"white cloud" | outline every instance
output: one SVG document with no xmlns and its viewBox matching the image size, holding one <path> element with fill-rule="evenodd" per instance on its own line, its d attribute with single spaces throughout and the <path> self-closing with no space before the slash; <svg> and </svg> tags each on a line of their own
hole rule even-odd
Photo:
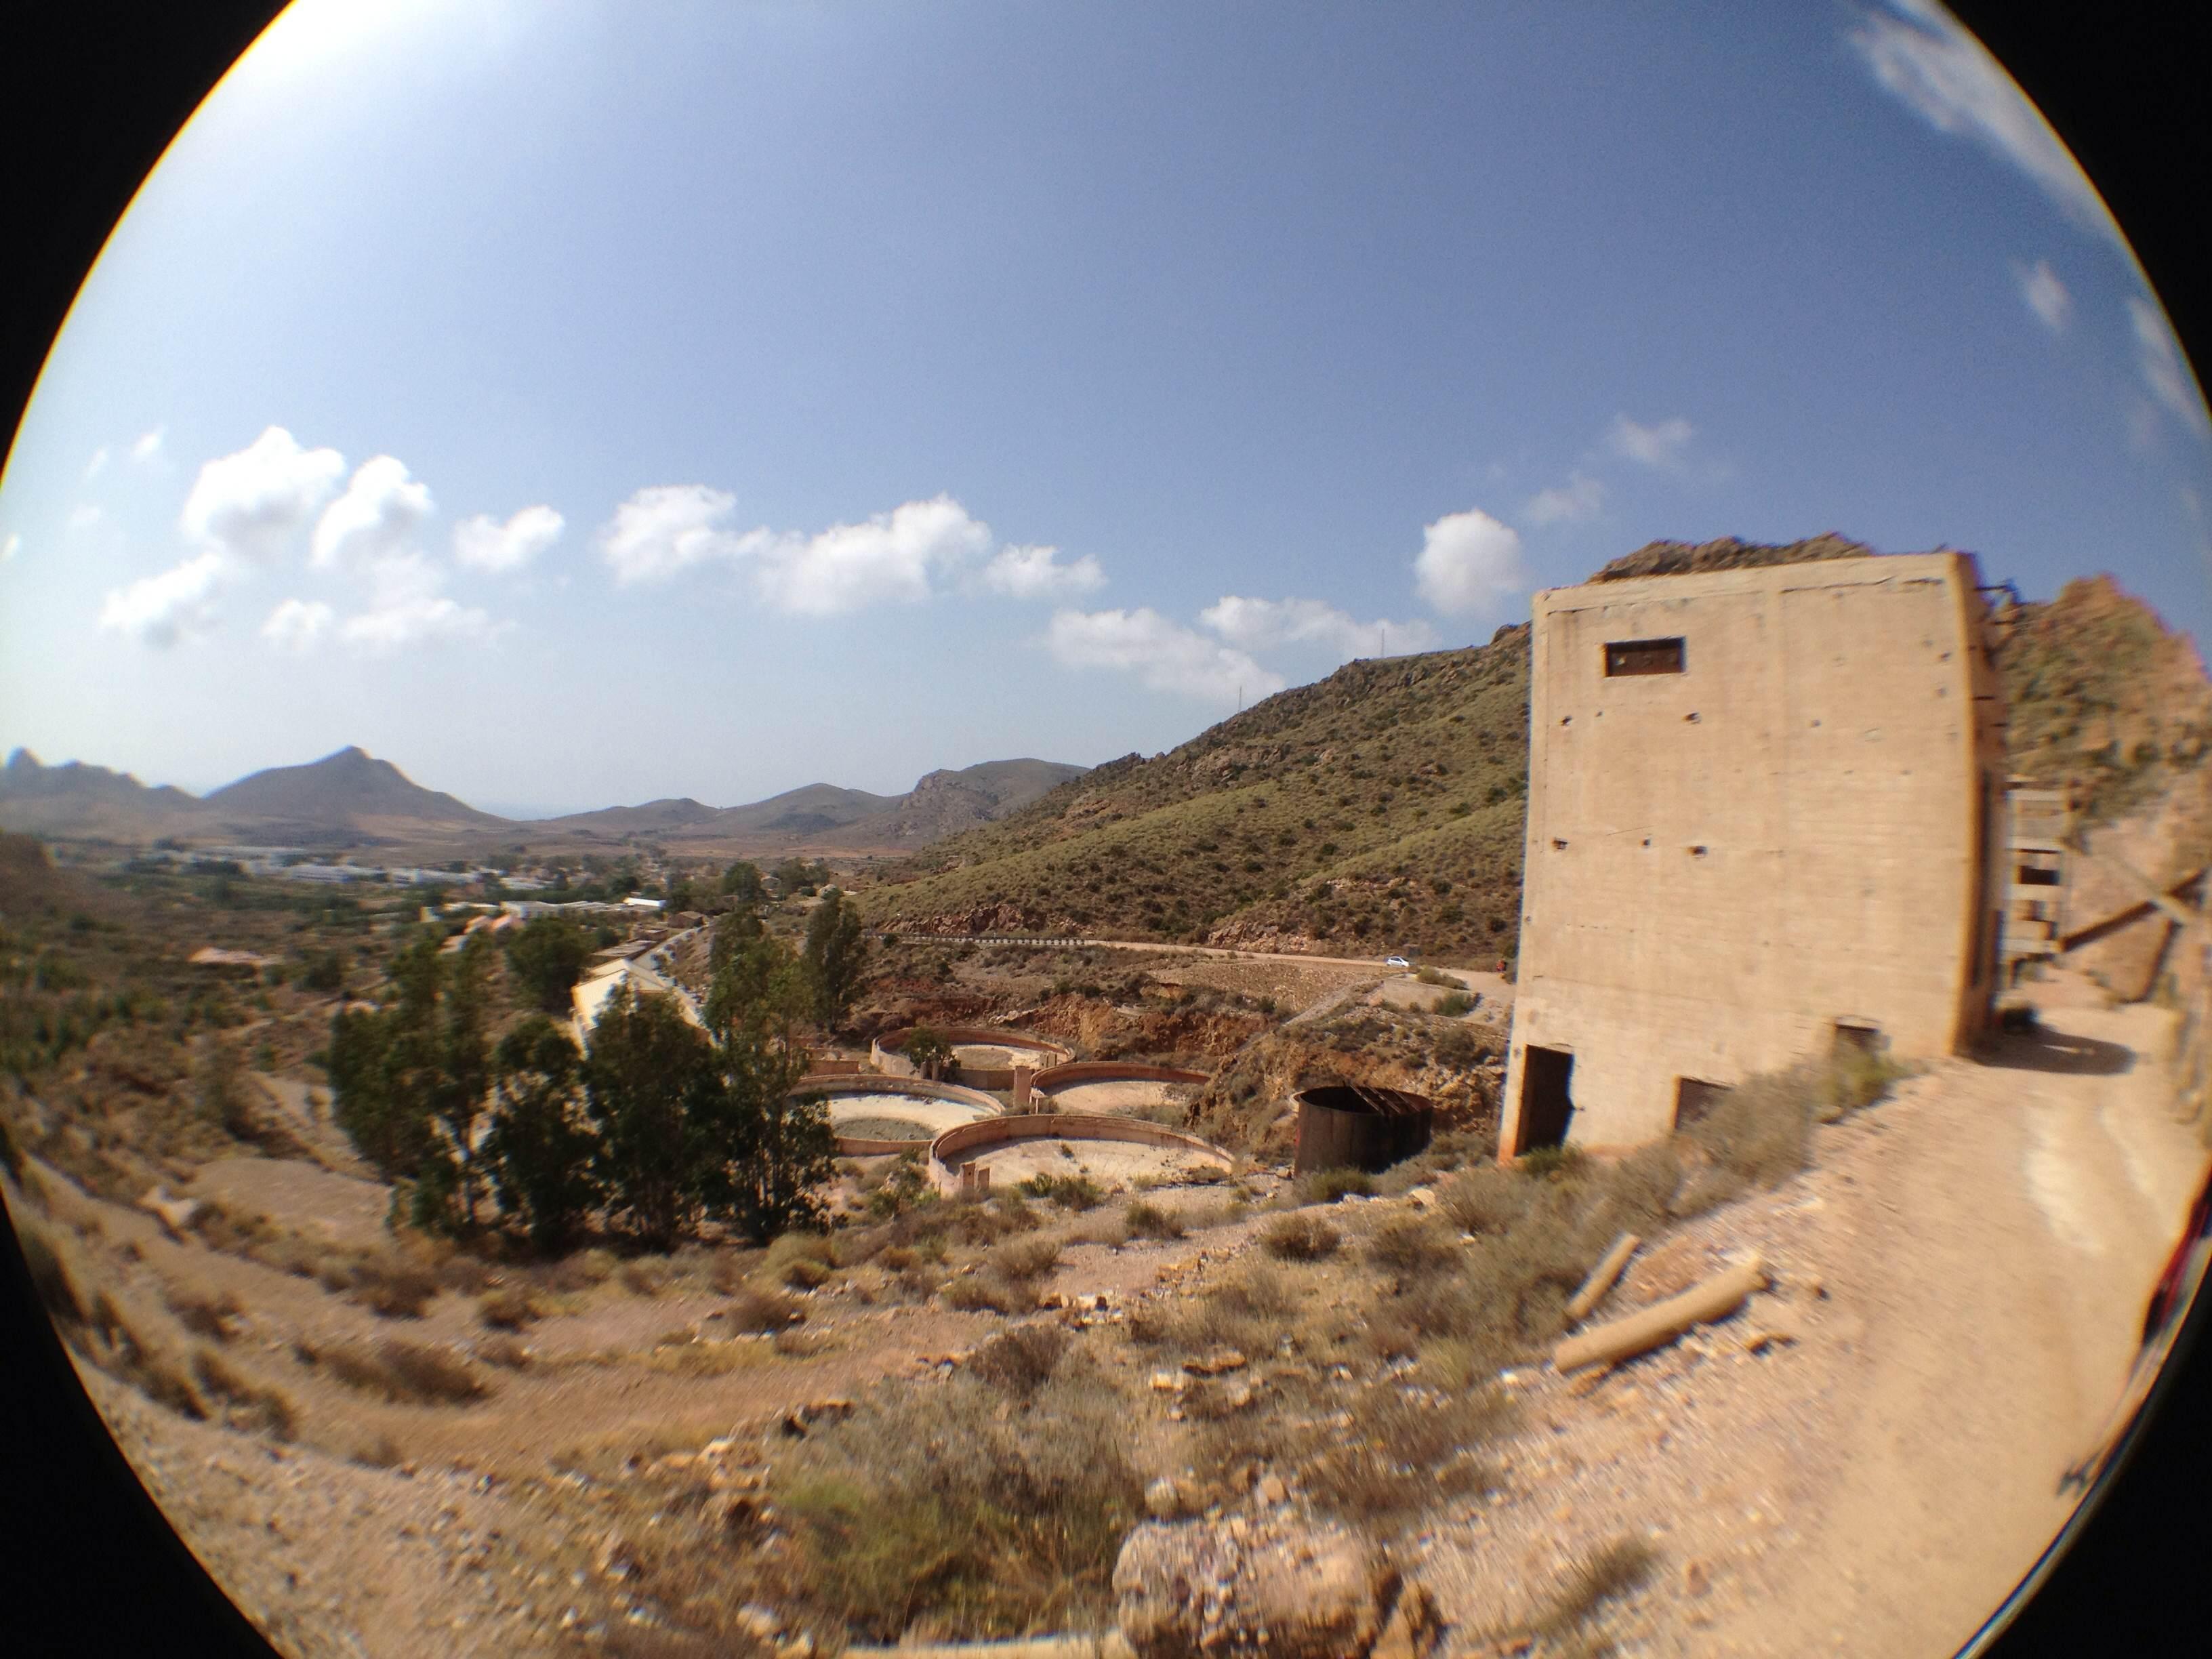
<svg viewBox="0 0 2212 1659">
<path fill-rule="evenodd" d="M 1417 588 L 1424 600 L 1440 613 L 1451 616 L 1486 613 L 1527 586 L 1520 560 L 1520 538 L 1516 531 L 1477 508 L 1442 517 L 1425 528 L 1424 546 L 1414 564 Z"/>
<path fill-rule="evenodd" d="M 343 494 L 325 509 L 315 526 L 311 544 L 311 562 L 319 568 L 367 568 L 408 551 L 433 506 L 428 489 L 411 477 L 404 464 L 388 454 L 367 459 L 356 469 Z"/>
<path fill-rule="evenodd" d="M 12 560 L 19 555 L 23 544 L 20 532 L 10 532 L 0 544 L 0 562 L 5 562 Z"/>
<path fill-rule="evenodd" d="M 230 573 L 225 555 L 211 549 L 163 572 L 108 593 L 98 623 L 101 629 L 126 635 L 154 647 L 166 648 L 210 628 L 214 619 L 213 595 Z"/>
<path fill-rule="evenodd" d="M 1065 562 L 1059 562 L 1055 547 L 1008 545 L 1001 548 L 984 568 L 977 580 L 984 589 L 1023 599 L 1042 599 L 1097 590 L 1106 583 L 1103 573 L 1094 556 L 1086 554 Z"/>
<path fill-rule="evenodd" d="M 936 576 L 972 568 L 992 550 L 992 532 L 949 495 L 908 502 L 860 523 L 836 525 L 814 535 L 758 528 L 739 532 L 732 528 L 735 497 L 702 484 L 642 489 L 621 506 L 599 536 L 600 550 L 619 584 L 665 580 L 705 562 L 749 563 L 763 601 L 792 615 L 829 616 L 889 601 L 913 603 L 929 598 Z M 1061 569 L 1063 579 L 1084 567 L 1081 560 Z"/>
<path fill-rule="evenodd" d="M 2146 386 L 2156 400 L 2188 428 L 2203 436 L 2208 433 L 2207 414 L 2182 353 L 2158 307 L 2144 298 L 2130 297 L 2126 302 L 2138 349 L 2138 367 Z"/>
<path fill-rule="evenodd" d="M 2063 332 L 2070 319 L 2073 303 L 2070 294 L 2046 261 L 2039 260 L 2031 267 L 2014 262 L 2014 270 L 2023 301 L 2047 330 L 2057 335 Z"/>
<path fill-rule="evenodd" d="M 82 532 L 99 524 L 104 517 L 102 510 L 97 505 L 82 504 L 71 510 L 66 522 L 68 529 L 73 532 Z"/>
<path fill-rule="evenodd" d="M 1290 645 L 1320 645 L 1342 661 L 1368 654 L 1379 655 L 1392 644 L 1401 653 L 1433 649 L 1440 641 L 1436 630 L 1425 622 L 1380 619 L 1364 623 L 1325 601 L 1298 598 L 1269 600 L 1228 595 L 1200 612 L 1200 622 L 1230 645 L 1251 653 Z"/>
<path fill-rule="evenodd" d="M 105 468 L 110 458 L 110 452 L 105 445 L 95 450 L 88 463 L 82 475 L 82 481 L 89 482 L 99 475 Z"/>
<path fill-rule="evenodd" d="M 1226 705 L 1242 695 L 1247 702 L 1283 690 L 1286 682 L 1243 652 L 1208 639 L 1146 608 L 1088 612 L 1060 609 L 1051 618 L 1043 641 L 1057 660 L 1069 667 L 1110 669 L 1135 674 L 1145 686 Z"/>
<path fill-rule="evenodd" d="M 763 597 L 776 608 L 796 614 L 827 617 L 885 600 L 915 603 L 929 597 L 933 572 L 957 568 L 982 557 L 991 549 L 991 532 L 947 495 L 908 503 L 859 524 L 835 526 L 809 538 L 787 535 L 762 542 L 757 550 L 762 562 L 757 580 Z"/>
<path fill-rule="evenodd" d="M 1942 133 L 1968 137 L 2027 176 L 2075 223 L 2119 242 L 2120 236 L 2100 198 L 2065 146 L 1997 61 L 1950 15 L 1928 0 L 1890 0 L 1890 13 L 1868 10 L 1848 38 L 1883 87 Z"/>
<path fill-rule="evenodd" d="M 277 605 L 259 629 L 262 638 L 279 648 L 301 655 L 312 650 L 331 627 L 336 615 L 330 605 L 320 602 L 289 599 Z"/>
<path fill-rule="evenodd" d="M 566 524 L 562 515 L 550 506 L 539 505 L 521 508 L 501 526 L 487 514 L 476 514 L 455 526 L 454 555 L 461 565 L 495 574 L 512 573 L 526 568 L 557 540 Z"/>
<path fill-rule="evenodd" d="M 180 527 L 187 538 L 210 551 L 246 562 L 268 564 L 277 559 L 344 474 L 344 460 L 334 449 L 302 450 L 289 432 L 272 425 L 245 450 L 204 464 L 180 515 Z"/>
<path fill-rule="evenodd" d="M 349 617 L 338 626 L 338 638 L 367 654 L 385 655 L 418 643 L 449 639 L 487 641 L 505 632 L 511 624 L 495 623 L 484 610 L 463 606 L 447 596 L 420 595 L 398 600 Z"/>
<path fill-rule="evenodd" d="M 166 434 L 166 426 L 158 426 L 141 435 L 132 445 L 130 452 L 132 461 L 143 464 L 150 462 L 161 454 Z"/>
<path fill-rule="evenodd" d="M 1524 505 L 1523 515 L 1530 524 L 1541 526 L 1557 522 L 1578 522 L 1595 516 L 1602 508 L 1605 488 L 1599 480 L 1577 473 L 1566 484 L 1547 488 L 1537 493 Z"/>
<path fill-rule="evenodd" d="M 1656 468 L 1673 468 L 1680 464 L 1682 453 L 1695 433 L 1687 419 L 1675 416 L 1646 427 L 1623 415 L 1617 416 L 1610 432 L 1610 440 L 1616 451 L 1627 459 Z"/>
<path fill-rule="evenodd" d="M 619 584 L 664 580 L 685 569 L 712 560 L 734 560 L 748 550 L 755 537 L 740 536 L 727 527 L 736 503 L 733 495 L 702 485 L 674 485 L 642 488 L 618 507 L 614 518 L 600 532 L 600 550 Z"/>
</svg>

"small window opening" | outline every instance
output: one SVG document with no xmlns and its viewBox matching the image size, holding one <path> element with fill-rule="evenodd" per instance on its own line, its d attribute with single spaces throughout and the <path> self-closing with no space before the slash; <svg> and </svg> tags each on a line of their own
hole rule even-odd
<svg viewBox="0 0 2212 1659">
<path fill-rule="evenodd" d="M 1837 1021 L 1833 1029 L 1832 1054 L 1838 1059 L 1879 1054 L 1883 1046 L 1883 1036 L 1879 1026 L 1870 1023 L 1856 1021 Z"/>
<path fill-rule="evenodd" d="M 1607 677 L 1680 673 L 1685 672 L 1685 642 L 1682 637 L 1608 642 L 1605 647 L 1605 672 Z"/>
<path fill-rule="evenodd" d="M 1705 1080 L 1685 1077 L 1676 1079 L 1676 1102 L 1674 1126 L 1678 1131 L 1689 1128 L 1704 1121 L 1729 1092 L 1729 1086 Z"/>
</svg>

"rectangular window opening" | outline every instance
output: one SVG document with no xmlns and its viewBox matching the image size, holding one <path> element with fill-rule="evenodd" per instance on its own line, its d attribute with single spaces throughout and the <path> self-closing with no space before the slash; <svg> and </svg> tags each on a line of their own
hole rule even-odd
<svg viewBox="0 0 2212 1659">
<path fill-rule="evenodd" d="M 1852 1021 L 1837 1021 L 1833 1028 L 1832 1052 L 1836 1058 L 1842 1059 L 1856 1055 L 1871 1056 L 1878 1054 L 1883 1045 L 1883 1036 L 1879 1026 L 1869 1023 Z"/>
<path fill-rule="evenodd" d="M 1686 1129 L 1706 1119 L 1716 1107 L 1730 1092 L 1729 1086 L 1702 1079 L 1684 1077 L 1676 1079 L 1676 1103 L 1674 1126 L 1678 1131 Z"/>
<path fill-rule="evenodd" d="M 1605 674 L 1608 677 L 1658 674 L 1678 674 L 1685 672 L 1685 640 L 1679 637 L 1607 642 L 1604 647 Z"/>
</svg>

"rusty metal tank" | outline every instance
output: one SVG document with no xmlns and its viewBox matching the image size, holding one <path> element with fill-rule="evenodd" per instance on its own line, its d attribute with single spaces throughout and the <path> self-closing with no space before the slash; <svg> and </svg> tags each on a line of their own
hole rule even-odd
<svg viewBox="0 0 2212 1659">
<path fill-rule="evenodd" d="M 1348 1168 L 1376 1173 L 1425 1149 L 1431 1141 L 1435 1109 L 1430 1097 L 1402 1091 L 1359 1085 L 1328 1085 L 1300 1091 L 1295 1097 L 1298 1110 L 1294 1171 L 1299 1175 L 1320 1169 Z"/>
</svg>

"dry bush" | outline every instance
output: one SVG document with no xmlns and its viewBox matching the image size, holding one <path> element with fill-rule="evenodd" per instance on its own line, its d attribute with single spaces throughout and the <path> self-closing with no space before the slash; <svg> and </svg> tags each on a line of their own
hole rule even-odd
<svg viewBox="0 0 2212 1659">
<path fill-rule="evenodd" d="M 1029 1195 L 1073 1212 L 1090 1211 L 1104 1200 L 1105 1192 L 1091 1176 L 1080 1174 L 1046 1174 L 1033 1176 L 1019 1184 L 1019 1190 Z"/>
<path fill-rule="evenodd" d="M 264 1431 L 281 1441 L 293 1438 L 296 1418 L 289 1401 L 277 1389 L 259 1387 L 240 1374 L 217 1352 L 203 1346 L 195 1352 L 191 1366 L 191 1376 L 208 1397 L 225 1401 L 246 1426 Z"/>
<path fill-rule="evenodd" d="M 620 1264 L 616 1257 L 605 1249 L 593 1248 L 561 1260 L 542 1271 L 546 1288 L 562 1293 L 573 1294 L 595 1288 L 614 1275 Z"/>
<path fill-rule="evenodd" d="M 635 1295 L 650 1298 L 659 1295 L 671 1277 L 670 1269 L 665 1261 L 656 1259 L 641 1257 L 623 1262 L 615 1275 L 622 1287 Z"/>
<path fill-rule="evenodd" d="M 1622 1538 L 1605 1545 L 1577 1563 L 1565 1583 L 1526 1628 L 1528 1634 L 1556 1639 L 1571 1635 L 1585 1626 L 1605 1602 L 1626 1595 L 1648 1582 L 1657 1564 L 1656 1553 L 1643 1539 Z"/>
<path fill-rule="evenodd" d="M 501 1334 L 483 1340 L 476 1345 L 475 1352 L 477 1358 L 488 1364 L 510 1370 L 523 1370 L 529 1364 L 529 1351 L 519 1339 L 510 1334 Z"/>
<path fill-rule="evenodd" d="M 483 1397 L 488 1387 L 459 1357 L 445 1349 L 388 1339 L 371 1349 L 344 1343 L 318 1350 L 295 1345 L 295 1350 L 312 1363 L 325 1364 L 340 1382 L 364 1392 L 377 1394 L 398 1404 L 462 1404 Z"/>
<path fill-rule="evenodd" d="M 1350 1169 L 1330 1169 L 1310 1171 L 1298 1180 L 1295 1188 L 1302 1201 L 1308 1204 L 1332 1204 L 1348 1194 L 1371 1194 L 1375 1189 L 1375 1180 L 1364 1171 Z"/>
<path fill-rule="evenodd" d="M 1333 1254 L 1342 1243 L 1342 1235 L 1324 1218 L 1301 1212 L 1294 1212 L 1280 1216 L 1268 1225 L 1262 1237 L 1263 1248 L 1272 1255 L 1281 1261 L 1306 1262 L 1322 1260 Z"/>
<path fill-rule="evenodd" d="M 1009 1328 L 987 1340 L 972 1352 L 967 1364 L 968 1371 L 992 1387 L 1026 1399 L 1050 1379 L 1068 1350 L 1073 1338 L 1064 1328 L 1049 1324 L 1026 1324 Z"/>
<path fill-rule="evenodd" d="M 799 1359 L 811 1358 L 826 1351 L 830 1346 L 827 1339 L 818 1334 L 795 1328 L 787 1328 L 774 1334 L 770 1345 L 775 1354 L 787 1358 Z"/>
<path fill-rule="evenodd" d="M 738 1294 L 746 1285 L 746 1275 L 753 1264 L 745 1254 L 722 1250 L 715 1254 L 706 1276 L 708 1286 L 719 1294 L 727 1296 Z"/>
<path fill-rule="evenodd" d="M 1491 1164 L 1462 1172 L 1438 1191 L 1438 1204 L 1443 1215 L 1462 1232 L 1478 1236 L 1502 1234 L 1516 1224 L 1527 1212 L 1537 1196 L 1530 1182 L 1516 1171 Z"/>
<path fill-rule="evenodd" d="M 1686 1132 L 1685 1138 L 1711 1158 L 1714 1166 L 1737 1177 L 1743 1185 L 1772 1186 L 1802 1170 L 1809 1156 L 1811 1132 L 1826 1079 L 1822 1069 L 1807 1066 L 1747 1079 L 1725 1092 L 1714 1103 L 1708 1115 Z"/>
<path fill-rule="evenodd" d="M 480 1295 L 492 1285 L 495 1277 L 491 1267 L 477 1256 L 461 1251 L 456 1251 L 445 1256 L 438 1264 L 435 1271 L 441 1284 L 446 1288 L 465 1295 Z"/>
<path fill-rule="evenodd" d="M 1318 1508 L 1377 1534 L 1389 1535 L 1443 1502 L 1490 1490 L 1498 1475 L 1480 1454 L 1482 1448 L 1503 1429 L 1510 1415 L 1504 1399 L 1487 1389 L 1425 1398 L 1386 1384 L 1360 1390 L 1350 1403 L 1352 1427 L 1341 1432 L 1323 1426 L 1306 1444 L 1300 1477 Z"/>
<path fill-rule="evenodd" d="M 421 1318 L 425 1307 L 441 1290 L 437 1273 L 418 1264 L 389 1257 L 371 1257 L 355 1261 L 348 1273 L 347 1297 L 382 1317 Z"/>
<path fill-rule="evenodd" d="M 232 1334 L 229 1322 L 240 1316 L 243 1310 L 234 1297 L 227 1291 L 216 1294 L 186 1286 L 170 1285 L 164 1291 L 164 1304 L 191 1334 L 219 1342 L 228 1342 Z"/>
<path fill-rule="evenodd" d="M 741 1333 L 766 1334 L 781 1332 L 804 1316 L 793 1297 L 776 1291 L 746 1285 L 737 1291 L 718 1311 L 727 1313 L 731 1328 Z"/>
<path fill-rule="evenodd" d="M 477 1304 L 477 1318 L 488 1328 L 507 1331 L 522 1329 L 539 1316 L 538 1306 L 526 1286 L 516 1285 L 503 1287 L 483 1297 Z"/>
<path fill-rule="evenodd" d="M 1465 1249 L 1438 1222 L 1423 1215 L 1402 1214 L 1388 1218 L 1370 1234 L 1364 1250 L 1370 1265 L 1400 1276 L 1426 1273 L 1457 1263 Z"/>
<path fill-rule="evenodd" d="M 85 1322 L 86 1312 L 72 1277 L 44 1227 L 24 1222 L 18 1226 L 18 1239 L 35 1292 L 57 1324 L 68 1327 L 81 1326 Z"/>
<path fill-rule="evenodd" d="M 830 1240 L 823 1235 L 793 1231 L 779 1236 L 769 1246 L 763 1269 L 772 1279 L 793 1290 L 814 1290 L 827 1282 L 836 1271 L 836 1256 Z"/>
<path fill-rule="evenodd" d="M 389 1468 L 396 1467 L 406 1460 L 404 1451 L 387 1433 L 380 1433 L 359 1443 L 351 1455 L 351 1461 L 369 1468 Z"/>
<path fill-rule="evenodd" d="M 1176 1212 L 1145 1200 L 1139 1200 L 1128 1205 L 1122 1218 L 1127 1237 L 1168 1240 L 1183 1237 L 1186 1229 L 1182 1217 Z"/>
<path fill-rule="evenodd" d="M 1089 1625 L 1111 1620 L 1111 1570 L 1123 1535 L 1141 1513 L 1142 1477 L 1128 1458 L 1127 1405 L 1088 1367 L 1063 1364 L 1024 1401 L 965 1375 L 929 1390 L 881 1384 L 851 1418 L 811 1434 L 783 1455 L 772 1476 L 773 1500 L 794 1545 L 793 1601 L 864 1640 L 890 1642 L 915 1626 L 954 1638 L 994 1637 Z"/>
<path fill-rule="evenodd" d="M 942 1285 L 941 1297 L 947 1308 L 963 1312 L 993 1312 L 1011 1316 L 1030 1311 L 1036 1307 L 1037 1299 L 1033 1291 L 1023 1286 L 1011 1284 L 988 1273 L 980 1272 L 952 1277 Z"/>
<path fill-rule="evenodd" d="M 1059 1241 L 1048 1237 L 1028 1237 L 1011 1240 L 992 1250 L 984 1262 L 987 1271 L 1011 1283 L 1025 1284 L 1050 1273 L 1059 1263 Z"/>
</svg>

